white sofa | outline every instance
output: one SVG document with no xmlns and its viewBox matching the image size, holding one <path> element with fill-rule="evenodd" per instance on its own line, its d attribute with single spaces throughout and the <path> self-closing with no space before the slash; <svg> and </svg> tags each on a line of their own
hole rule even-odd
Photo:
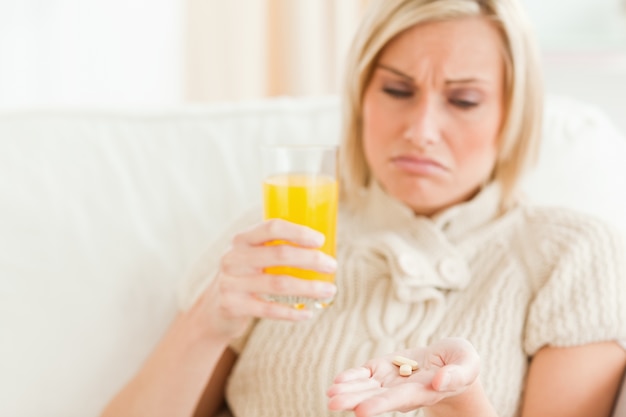
<svg viewBox="0 0 626 417">
<path fill-rule="evenodd" d="M 177 285 L 191 263 L 220 230 L 243 209 L 259 201 L 257 145 L 272 142 L 337 142 L 339 125 L 338 100 L 333 97 L 300 99 L 284 98 L 252 102 L 157 110 L 43 110 L 5 111 L 0 113 L 0 415 L 15 417 L 96 417 L 104 403 L 137 369 L 177 310 Z M 543 203 L 569 205 L 602 217 L 626 233 L 626 141 L 596 108 L 564 98 L 550 97 L 546 111 L 545 142 L 539 167 L 529 177 L 525 186 L 531 198 Z"/>
</svg>

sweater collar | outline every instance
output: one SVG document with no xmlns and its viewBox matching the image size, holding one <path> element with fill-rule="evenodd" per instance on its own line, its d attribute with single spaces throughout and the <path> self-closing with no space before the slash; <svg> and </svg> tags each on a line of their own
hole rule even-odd
<svg viewBox="0 0 626 417">
<path fill-rule="evenodd" d="M 479 193 L 470 200 L 446 209 L 431 217 L 414 214 L 410 208 L 398 200 L 392 197 L 375 181 L 365 190 L 365 200 L 364 215 L 362 227 L 369 232 L 393 229 L 398 230 L 405 230 L 413 223 L 428 224 L 443 233 L 450 239 L 456 239 L 496 218 L 499 213 L 501 194 L 500 186 L 493 181 L 481 189 Z"/>
</svg>

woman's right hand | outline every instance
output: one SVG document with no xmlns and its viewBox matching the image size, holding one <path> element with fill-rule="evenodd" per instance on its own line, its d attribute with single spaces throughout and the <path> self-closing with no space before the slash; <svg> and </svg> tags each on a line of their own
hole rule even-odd
<svg viewBox="0 0 626 417">
<path fill-rule="evenodd" d="M 263 295 L 283 295 L 302 296 L 314 298 L 331 298 L 337 290 L 332 283 L 313 280 L 306 280 L 284 275 L 272 275 L 264 273 L 265 268 L 275 266 L 288 266 L 328 273 L 334 273 L 336 268 L 336 260 L 318 249 L 324 243 L 324 235 L 310 228 L 279 219 L 271 219 L 234 236 L 231 246 L 221 259 L 219 271 L 200 301 L 215 319 L 210 321 L 216 326 L 213 330 L 222 336 L 235 337 L 240 336 L 253 318 L 265 318 L 297 321 L 312 318 L 312 311 L 300 310 L 263 299 Z M 276 240 L 289 242 L 293 244 L 266 245 Z"/>
</svg>

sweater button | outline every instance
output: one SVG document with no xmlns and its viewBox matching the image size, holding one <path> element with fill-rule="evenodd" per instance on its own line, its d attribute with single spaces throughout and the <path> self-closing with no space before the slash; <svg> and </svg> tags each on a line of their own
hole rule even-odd
<svg viewBox="0 0 626 417">
<path fill-rule="evenodd" d="M 413 256 L 409 254 L 401 254 L 398 259 L 398 263 L 401 269 L 405 274 L 413 276 L 420 274 L 420 264 L 418 260 Z"/>
<path fill-rule="evenodd" d="M 458 279 L 461 272 L 461 269 L 457 260 L 453 258 L 447 258 L 439 262 L 438 268 L 439 272 L 444 279 L 448 281 L 455 281 Z"/>
</svg>

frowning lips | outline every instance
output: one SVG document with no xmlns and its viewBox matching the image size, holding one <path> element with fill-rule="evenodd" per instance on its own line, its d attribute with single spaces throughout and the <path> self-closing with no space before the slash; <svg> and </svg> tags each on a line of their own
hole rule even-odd
<svg viewBox="0 0 626 417">
<path fill-rule="evenodd" d="M 393 156 L 390 160 L 393 166 L 400 170 L 413 175 L 440 175 L 449 172 L 450 170 L 447 166 L 434 159 L 426 157 L 422 155 L 408 154 L 400 154 L 402 155 Z"/>
</svg>

